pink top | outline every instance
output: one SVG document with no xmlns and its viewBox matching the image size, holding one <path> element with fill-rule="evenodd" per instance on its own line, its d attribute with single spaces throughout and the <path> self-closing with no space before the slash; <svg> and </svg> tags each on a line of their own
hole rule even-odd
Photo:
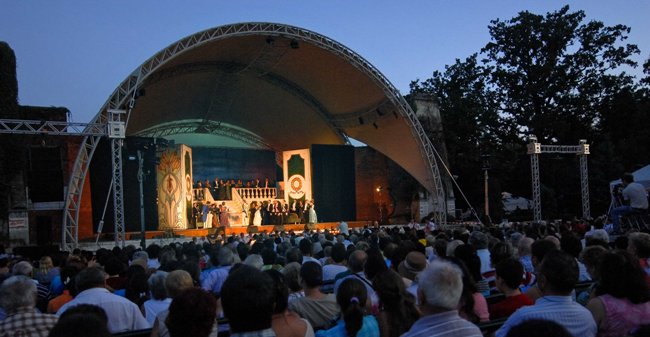
<svg viewBox="0 0 650 337">
<path fill-rule="evenodd" d="M 605 311 L 605 315 L 599 327 L 598 332 L 598 337 L 605 337 L 626 335 L 627 333 L 643 324 L 650 322 L 650 301 L 639 304 L 633 304 L 627 299 L 617 298 L 607 294 L 598 297 L 603 303 Z"/>
<path fill-rule="evenodd" d="M 477 292 L 473 294 L 474 305 L 473 310 L 475 315 L 478 316 L 480 322 L 488 322 L 490 319 L 487 302 L 484 296 L 480 293 Z M 459 310 L 459 315 L 459 316 L 467 320 L 467 315 L 461 310 Z M 464 305 L 463 300 L 459 305 L 459 309 Z"/>
</svg>

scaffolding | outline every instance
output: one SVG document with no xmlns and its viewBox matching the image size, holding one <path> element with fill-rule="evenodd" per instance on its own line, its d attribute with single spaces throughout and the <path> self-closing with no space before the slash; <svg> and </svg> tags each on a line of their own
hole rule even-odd
<svg viewBox="0 0 650 337">
<path fill-rule="evenodd" d="M 588 166 L 587 157 L 590 153 L 589 145 L 586 140 L 581 139 L 578 145 L 543 145 L 539 143 L 535 134 L 528 137 L 527 154 L 530 155 L 531 167 L 532 192 L 533 198 L 533 218 L 534 222 L 539 222 L 542 220 L 541 209 L 541 198 L 539 168 L 539 155 L 543 153 L 574 154 L 579 157 L 580 167 L 581 186 L 582 216 L 585 219 L 590 218 L 589 192 L 588 179 Z"/>
</svg>

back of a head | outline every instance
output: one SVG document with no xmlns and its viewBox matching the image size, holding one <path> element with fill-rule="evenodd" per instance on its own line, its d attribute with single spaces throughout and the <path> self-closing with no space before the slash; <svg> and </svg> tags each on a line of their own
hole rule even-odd
<svg viewBox="0 0 650 337">
<path fill-rule="evenodd" d="M 296 262 L 300 264 L 302 264 L 303 258 L 303 256 L 299 248 L 295 247 L 288 250 L 285 255 L 287 265 L 288 264 L 292 262 Z"/>
<path fill-rule="evenodd" d="M 32 278 L 33 274 L 33 266 L 27 261 L 20 261 L 13 266 L 12 271 L 14 275 L 20 275 Z"/>
<path fill-rule="evenodd" d="M 75 286 L 78 292 L 81 292 L 88 289 L 105 286 L 106 273 L 100 268 L 96 267 L 88 267 L 79 272 L 75 278 Z"/>
<path fill-rule="evenodd" d="M 198 337 L 205 337 L 209 336 L 215 323 L 217 306 L 216 299 L 212 295 L 201 289 L 197 288 L 190 288 L 175 297 L 169 307 L 169 313 L 165 322 L 171 337 L 183 337 L 187 336 Z"/>
<path fill-rule="evenodd" d="M 311 256 L 312 254 L 313 244 L 309 237 L 306 237 L 299 241 L 299 248 L 302 254 L 306 256 Z"/>
<path fill-rule="evenodd" d="M 192 276 L 186 271 L 182 270 L 176 270 L 169 273 L 165 279 L 165 285 L 169 297 L 174 298 L 178 295 L 185 290 L 194 287 Z"/>
<path fill-rule="evenodd" d="M 346 278 L 340 285 L 336 294 L 337 302 L 341 310 L 342 316 L 345 323 L 345 328 L 348 336 L 356 336 L 357 332 L 360 330 L 363 324 L 364 309 L 367 301 L 367 290 L 364 284 L 359 280 L 355 278 Z"/>
<path fill-rule="evenodd" d="M 522 278 L 524 273 L 524 269 L 521 263 L 516 259 L 512 258 L 508 258 L 499 262 L 496 266 L 496 274 L 497 278 L 501 278 L 507 287 L 511 289 L 518 289 L 522 282 Z"/>
<path fill-rule="evenodd" d="M 580 239 L 575 234 L 571 233 L 565 233 L 560 240 L 561 249 L 576 258 L 578 258 L 582 249 L 582 244 Z"/>
<path fill-rule="evenodd" d="M 357 273 L 363 271 L 363 268 L 365 263 L 367 259 L 367 254 L 365 251 L 361 250 L 356 250 L 350 254 L 348 261 L 348 266 L 350 270 L 354 273 Z"/>
<path fill-rule="evenodd" d="M 569 295 L 574 288 L 579 278 L 579 271 L 577 263 L 574 257 L 567 253 L 559 250 L 552 250 L 546 254 L 540 266 L 539 271 L 540 277 L 544 278 L 545 282 L 542 284 L 540 279 L 540 288 L 543 292 L 547 292 L 551 291 L 560 295 Z"/>
<path fill-rule="evenodd" d="M 621 181 L 624 183 L 629 183 L 627 184 L 634 182 L 634 175 L 631 173 L 624 173 L 621 177 Z"/>
<path fill-rule="evenodd" d="M 402 277 L 392 269 L 387 269 L 376 276 L 373 280 L 373 287 L 378 295 L 379 299 L 385 310 L 389 312 L 392 310 L 401 310 L 400 305 L 403 301 L 403 298 L 405 294 L 405 286 Z"/>
<path fill-rule="evenodd" d="M 168 273 L 164 271 L 157 271 L 149 277 L 147 281 L 150 292 L 153 299 L 158 300 L 162 300 L 168 297 L 166 286 L 165 288 L 165 281 Z"/>
<path fill-rule="evenodd" d="M 232 265 L 235 261 L 235 259 L 234 252 L 228 247 L 224 246 L 219 249 L 218 256 L 218 261 L 220 266 L 228 266 Z"/>
<path fill-rule="evenodd" d="M 486 234 L 478 230 L 474 230 L 470 235 L 468 242 L 468 244 L 472 245 L 476 249 L 486 249 L 488 246 L 488 238 Z"/>
<path fill-rule="evenodd" d="M 79 336 L 98 337 L 108 337 L 112 336 L 107 327 L 107 317 L 105 311 L 101 308 L 97 306 L 88 304 L 81 304 L 68 308 L 59 318 L 57 324 L 53 327 L 48 336 L 51 337 L 75 337 Z"/>
<path fill-rule="evenodd" d="M 553 242 L 543 239 L 537 240 L 532 244 L 531 249 L 531 255 L 536 259 L 538 263 L 541 263 L 547 253 L 554 250 L 557 250 L 557 246 Z"/>
<path fill-rule="evenodd" d="M 251 266 L 257 269 L 261 270 L 265 263 L 264 262 L 263 257 L 257 254 L 251 254 L 247 256 L 243 262 L 243 264 Z"/>
<path fill-rule="evenodd" d="M 538 319 L 528 319 L 510 329 L 505 337 L 574 337 L 565 327 L 553 321 Z"/>
<path fill-rule="evenodd" d="M 449 262 L 445 261 L 435 260 L 420 274 L 419 279 L 418 291 L 423 295 L 422 304 L 447 310 L 453 310 L 457 308 L 461 295 L 463 287 L 461 270 L 456 266 Z"/>
<path fill-rule="evenodd" d="M 270 276 L 273 281 L 273 286 L 274 290 L 275 300 L 274 314 L 283 313 L 287 309 L 288 305 L 288 298 L 289 290 L 285 280 L 284 275 L 280 272 L 274 269 L 270 269 L 263 272 Z"/>
<path fill-rule="evenodd" d="M 604 254 L 601 259 L 601 263 L 598 269 L 599 279 L 599 283 L 596 288 L 596 295 L 603 295 L 608 294 L 617 298 L 626 299 L 635 304 L 646 302 L 650 300 L 650 293 L 646 279 L 646 274 L 639 264 L 637 259 L 629 253 L 625 251 L 615 251 Z"/>
<path fill-rule="evenodd" d="M 308 288 L 314 288 L 322 286 L 323 280 L 322 273 L 322 269 L 321 265 L 317 263 L 312 261 L 308 261 L 301 266 L 300 275 L 302 280 Z"/>
<path fill-rule="evenodd" d="M 629 245 L 632 249 L 637 257 L 645 259 L 650 258 L 650 234 L 641 232 L 637 232 L 629 235 L 628 247 Z"/>
<path fill-rule="evenodd" d="M 23 275 L 18 275 L 10 277 L 3 282 L 0 287 L 0 307 L 4 309 L 8 314 L 19 308 L 23 307 L 30 308 L 34 308 L 36 301 L 36 297 L 37 291 L 35 283 L 28 277 Z"/>
<path fill-rule="evenodd" d="M 336 263 L 340 263 L 345 260 L 346 254 L 346 249 L 344 244 L 340 243 L 336 243 L 332 248 L 331 255 L 332 260 Z"/>
<path fill-rule="evenodd" d="M 271 327 L 271 320 L 275 305 L 275 297 L 270 276 L 252 267 L 243 265 L 236 270 L 231 272 L 223 285 L 221 293 L 221 297 L 224 313 L 228 320 L 233 332 L 240 332 L 257 331 L 267 329 Z"/>
</svg>

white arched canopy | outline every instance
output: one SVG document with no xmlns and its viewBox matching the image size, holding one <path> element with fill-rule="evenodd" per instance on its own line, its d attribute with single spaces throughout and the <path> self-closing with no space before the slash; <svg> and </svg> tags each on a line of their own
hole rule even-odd
<svg viewBox="0 0 650 337">
<path fill-rule="evenodd" d="M 217 27 L 194 34 L 175 42 L 148 59 L 121 83 L 92 121 L 106 124 L 109 109 L 126 109 L 127 136 L 161 136 L 170 137 L 184 135 L 185 139 L 199 139 L 220 146 L 263 148 L 281 151 L 306 148 L 313 144 L 348 144 L 350 138 L 357 139 L 387 156 L 407 171 L 433 195 L 439 215 L 444 217 L 444 194 L 435 158 L 435 151 L 410 107 L 391 83 L 376 69 L 360 56 L 334 40 L 304 29 L 275 23 L 243 23 Z M 80 151 L 68 190 L 66 205 L 64 245 L 68 239 L 76 242 L 78 212 L 81 190 L 98 137 L 87 137 Z"/>
</svg>

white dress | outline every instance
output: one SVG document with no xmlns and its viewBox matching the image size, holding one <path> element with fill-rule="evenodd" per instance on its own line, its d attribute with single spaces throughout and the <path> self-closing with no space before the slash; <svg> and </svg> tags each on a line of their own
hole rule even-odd
<svg viewBox="0 0 650 337">
<path fill-rule="evenodd" d="M 261 212 L 259 208 L 255 211 L 255 212 L 253 220 L 253 225 L 256 226 L 261 226 L 262 221 Z"/>
<path fill-rule="evenodd" d="M 308 223 L 313 224 L 317 223 L 317 215 L 314 206 L 312 206 L 309 208 L 308 215 Z"/>
</svg>

